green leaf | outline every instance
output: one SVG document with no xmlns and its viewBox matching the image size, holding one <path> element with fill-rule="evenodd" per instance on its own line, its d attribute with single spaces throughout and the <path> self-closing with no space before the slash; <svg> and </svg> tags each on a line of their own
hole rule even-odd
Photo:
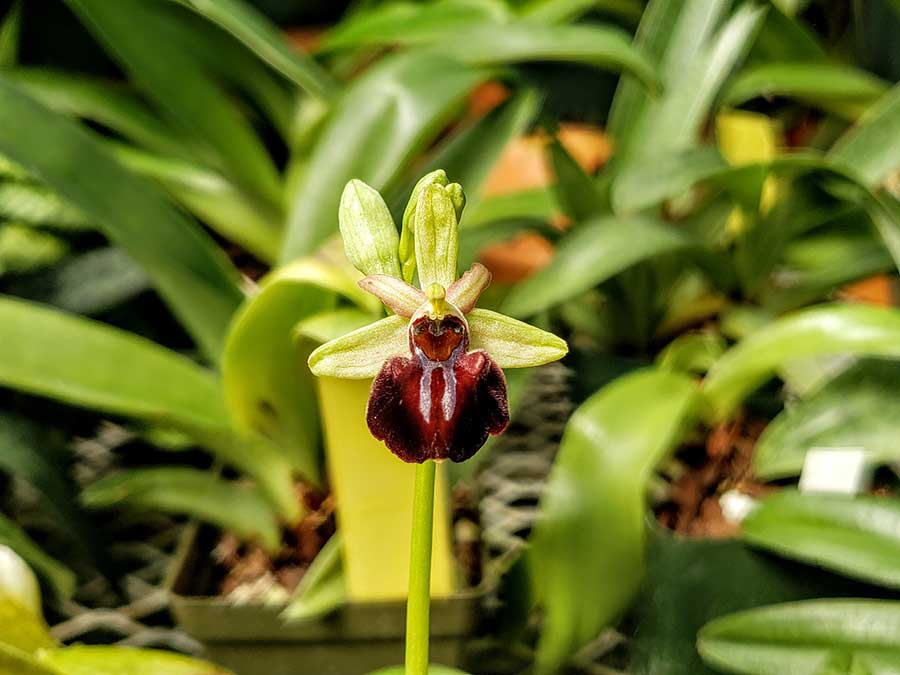
<svg viewBox="0 0 900 675">
<path fill-rule="evenodd" d="M 475 308 L 466 317 L 469 324 L 471 340 L 470 350 L 484 349 L 501 368 L 520 368 L 533 367 L 561 359 L 568 353 L 568 346 L 564 340 L 553 334 L 499 313 L 484 309 Z"/>
<path fill-rule="evenodd" d="M 191 516 L 231 531 L 242 540 L 257 538 L 269 552 L 277 551 L 281 543 L 280 532 L 275 511 L 256 486 L 223 480 L 209 471 L 177 467 L 161 467 L 130 470 L 104 477 L 85 488 L 82 494 L 82 502 L 90 508 L 123 507 L 129 509 L 156 511 Z"/>
<path fill-rule="evenodd" d="M 860 182 L 870 188 L 878 186 L 890 172 L 900 166 L 900 84 L 894 86 L 875 103 L 861 116 L 856 125 L 844 134 L 832 148 L 828 155 L 829 160 L 836 166 L 843 168 L 846 172 L 858 178 Z"/>
<path fill-rule="evenodd" d="M 550 162 L 556 179 L 554 187 L 558 202 L 562 208 L 563 212 L 579 223 L 602 211 L 606 200 L 595 183 L 565 149 L 556 137 L 548 145 Z"/>
<path fill-rule="evenodd" d="M 290 460 L 295 469 L 314 482 L 320 481 L 318 443 L 320 428 L 314 383 L 306 363 L 312 345 L 296 340 L 293 330 L 297 323 L 334 307 L 339 295 L 373 311 L 381 304 L 356 286 L 354 275 L 316 259 L 304 259 L 279 270 L 264 279 L 259 294 L 247 301 L 236 316 L 227 339 L 222 366 L 225 398 L 233 419 L 240 429 L 260 434 L 276 443 Z"/>
<path fill-rule="evenodd" d="M 232 675 L 229 671 L 213 664 L 173 653 L 155 650 L 116 646 L 79 646 L 44 651 L 39 656 L 40 662 L 57 670 L 64 675 L 151 675 L 222 675 Z"/>
<path fill-rule="evenodd" d="M 617 144 L 616 167 L 627 166 L 633 162 L 650 161 L 661 153 L 685 150 L 697 144 L 701 126 L 712 108 L 715 98 L 731 72 L 745 55 L 764 19 L 766 9 L 750 3 L 743 5 L 713 34 L 718 18 L 728 3 L 702 2 L 675 3 L 684 9 L 648 9 L 646 41 L 642 38 L 644 34 L 644 20 L 638 34 L 638 41 L 659 60 L 665 92 L 655 100 L 639 97 L 626 89 L 621 103 L 615 103 L 611 114 L 610 129 Z M 663 31 L 671 31 L 671 37 L 662 36 Z"/>
<path fill-rule="evenodd" d="M 147 148 L 181 157 L 191 156 L 197 149 L 189 145 L 188 141 L 170 128 L 136 95 L 121 83 L 82 75 L 77 73 L 40 68 L 18 68 L 4 74 L 8 79 L 26 93 L 56 112 L 90 121 L 108 128 L 125 138 Z"/>
<path fill-rule="evenodd" d="M 324 376 L 340 378 L 363 379 L 375 377 L 387 360 L 395 356 L 409 355 L 408 319 L 397 315 L 392 315 L 327 343 L 316 349 L 309 357 L 309 367 L 313 374 L 320 377 Z"/>
<path fill-rule="evenodd" d="M 0 225 L 0 275 L 9 274 L 21 274 L 39 271 L 56 263 L 64 257 L 68 251 L 65 242 L 54 235 L 34 229 L 25 225 L 13 223 Z"/>
<path fill-rule="evenodd" d="M 704 373 L 710 368 L 726 349 L 725 341 L 720 334 L 713 332 L 693 332 L 683 334 L 671 342 L 661 351 L 656 360 L 659 368 L 666 370 L 689 373 Z"/>
<path fill-rule="evenodd" d="M 480 2 L 459 2 L 455 0 L 445 0 L 427 3 L 407 2 L 402 1 L 387 3 L 366 11 L 360 11 L 338 23 L 324 38 L 320 49 L 326 51 L 388 45 L 428 45 L 449 35 L 458 35 L 486 22 L 493 23 L 504 20 L 508 12 L 502 3 Z"/>
<path fill-rule="evenodd" d="M 792 97 L 816 103 L 826 108 L 835 103 L 847 103 L 865 106 L 885 93 L 887 86 L 885 82 L 863 70 L 847 65 L 824 62 L 776 62 L 762 64 L 746 69 L 737 76 L 723 95 L 723 102 L 729 105 L 737 106 L 757 97 L 770 98 L 776 96 Z"/>
<path fill-rule="evenodd" d="M 36 658 L 23 651 L 7 645 L 0 643 L 0 672 L 4 675 L 65 675 L 59 671 L 51 668 L 38 662 Z"/>
<path fill-rule="evenodd" d="M 857 674 L 870 672 L 876 675 L 889 675 L 900 667 L 900 602 L 845 599 L 841 600 L 816 600 L 783 604 L 754 609 L 722 617 L 706 624 L 699 634 L 698 649 L 707 663 L 726 672 L 750 675 L 822 675 L 824 666 L 836 655 L 847 655 L 863 669 L 842 670 L 837 672 Z"/>
<path fill-rule="evenodd" d="M 32 224 L 53 226 L 62 230 L 75 230 L 88 229 L 92 225 L 83 213 L 61 199 L 52 191 L 43 186 L 31 183 L 0 182 L 0 215 L 6 219 Z"/>
<path fill-rule="evenodd" d="M 685 193 L 696 183 L 722 174 L 728 171 L 728 166 L 716 149 L 707 145 L 682 151 L 665 153 L 655 157 L 650 161 L 633 163 L 622 170 L 613 182 L 611 199 L 616 213 L 637 212 L 658 204 L 667 199 L 673 198 Z"/>
<path fill-rule="evenodd" d="M 490 75 L 486 70 L 470 68 L 442 56 L 410 53 L 392 56 L 382 61 L 349 86 L 337 101 L 319 136 L 292 201 L 289 225 L 282 253 L 282 262 L 288 262 L 314 250 L 337 229 L 337 214 L 342 191 L 349 180 L 356 177 L 381 192 L 403 173 L 417 152 L 429 144 L 452 117 L 457 107 L 470 91 Z"/>
<path fill-rule="evenodd" d="M 546 221 L 562 211 L 557 203 L 554 191 L 550 188 L 538 188 L 487 197 L 467 209 L 461 224 L 460 236 L 464 237 L 469 229 L 474 230 L 481 226 L 502 221 L 529 219 Z"/>
<path fill-rule="evenodd" d="M 802 494 L 791 490 L 783 490 L 765 499 L 742 523 L 743 538 L 750 543 L 778 554 L 891 588 L 900 588 L 900 500 L 887 497 Z"/>
<path fill-rule="evenodd" d="M 143 270 L 120 249 L 104 246 L 79 255 L 71 256 L 38 279 L 21 281 L 11 286 L 10 291 L 15 295 L 54 306 L 70 312 L 85 315 L 101 314 L 133 298 L 148 289 L 149 281 Z"/>
<path fill-rule="evenodd" d="M 367 275 L 379 274 L 399 278 L 401 274 L 400 260 L 398 255 L 399 237 L 396 225 L 384 200 L 378 192 L 360 180 L 354 179 L 348 182 L 342 194 L 339 210 L 339 225 L 344 248 L 348 258 L 358 270 Z"/>
<path fill-rule="evenodd" d="M 38 575 L 59 598 L 69 598 L 74 592 L 77 580 L 75 574 L 69 568 L 46 553 L 15 523 L 0 514 L 0 544 L 6 545 L 18 554 Z M 0 643 L 4 642 L 4 635 L 0 632 Z"/>
<path fill-rule="evenodd" d="M 0 647 L 9 647 L 28 654 L 44 649 L 56 647 L 57 643 L 50 635 L 49 629 L 41 616 L 37 615 L 30 609 L 11 596 L 0 594 L 0 623 L 3 627 L 0 637 Z"/>
<path fill-rule="evenodd" d="M 347 599 L 346 585 L 341 560 L 342 538 L 338 530 L 326 543 L 305 572 L 290 601 L 280 616 L 287 622 L 300 622 L 323 617 L 343 605 Z"/>
<path fill-rule="evenodd" d="M 514 23 L 475 26 L 462 33 L 447 38 L 445 42 L 436 44 L 434 49 L 448 53 L 466 63 L 485 66 L 542 61 L 577 63 L 613 71 L 623 71 L 632 75 L 645 87 L 651 90 L 657 89 L 659 84 L 653 65 L 630 44 L 630 35 L 616 27 L 600 25 L 543 25 L 520 22 Z"/>
<path fill-rule="evenodd" d="M 623 376 L 593 395 L 570 417 L 540 508 L 541 515 L 531 541 L 530 562 L 540 604 L 544 610 L 544 623 L 537 654 L 538 672 L 557 672 L 568 657 L 595 637 L 625 609 L 640 585 L 644 566 L 646 489 L 655 466 L 673 449 L 694 413 L 696 389 L 691 379 L 680 374 L 648 369 Z"/>
<path fill-rule="evenodd" d="M 163 297 L 210 357 L 218 358 L 227 322 L 242 298 L 235 273 L 224 255 L 198 226 L 160 196 L 158 192 L 115 162 L 89 134 L 75 123 L 51 112 L 5 82 L 0 75 L 0 151 L 31 169 L 62 197 L 80 209 L 113 241 L 144 267 Z"/>
<path fill-rule="evenodd" d="M 900 357 L 900 310 L 863 305 L 831 304 L 812 308 L 789 315 L 757 330 L 726 352 L 711 369 L 704 383 L 705 394 L 711 405 L 714 418 L 720 420 L 729 416 L 745 397 L 768 379 L 783 364 L 794 358 L 836 354 L 861 354 Z"/>
<path fill-rule="evenodd" d="M 0 24 L 0 67 L 8 67 L 13 66 L 17 63 L 22 22 L 22 10 L 23 4 L 22 0 L 14 0 L 7 13 Z"/>
<path fill-rule="evenodd" d="M 137 85 L 149 93 L 173 122 L 202 142 L 206 151 L 235 179 L 255 194 L 276 205 L 281 203 L 282 193 L 281 181 L 271 158 L 250 124 L 220 86 L 208 76 L 194 56 L 180 45 L 177 36 L 179 17 L 161 2 L 148 3 L 141 0 L 122 0 L 111 4 L 103 0 L 66 0 L 68 5 L 131 76 Z M 142 26 L 140 31 L 133 30 L 135 25 Z M 166 44 L 166 49 L 160 50 L 160 43 Z"/>
<path fill-rule="evenodd" d="M 538 94 L 534 89 L 523 89 L 483 117 L 453 134 L 435 150 L 424 167 L 415 167 L 415 173 L 402 188 L 394 189 L 390 202 L 396 214 L 403 205 L 419 175 L 440 169 L 455 182 L 465 187 L 467 201 L 465 214 L 460 227 L 465 228 L 471 219 L 472 210 L 477 208 L 482 199 L 482 187 L 491 170 L 510 141 L 525 132 L 537 113 L 540 101 Z"/>
<path fill-rule="evenodd" d="M 753 462 L 754 473 L 758 478 L 769 480 L 800 475 L 807 452 L 812 447 L 852 447 L 864 449 L 870 462 L 874 464 L 900 460 L 900 447 L 896 441 L 900 425 L 892 416 L 883 414 L 885 410 L 900 404 L 900 362 L 885 360 L 865 360 L 847 369 L 806 398 L 796 403 L 780 414 L 766 427 L 755 448 Z"/>
<path fill-rule="evenodd" d="M 143 338 L 97 322 L 7 297 L 0 297 L 0 335 L 5 357 L 0 362 L 0 381 L 2 385 L 57 399 L 71 404 L 181 427 L 228 428 L 228 421 L 217 376 L 188 359 Z"/>
<path fill-rule="evenodd" d="M 591 288 L 639 262 L 658 255 L 688 248 L 693 244 L 690 238 L 671 225 L 641 217 L 624 218 L 602 217 L 585 223 L 562 240 L 551 263 L 535 275 L 515 286 L 504 301 L 501 311 L 516 316 L 531 316 Z"/>
<path fill-rule="evenodd" d="M 310 93 L 320 98 L 330 98 L 337 86 L 329 74 L 311 58 L 291 48 L 276 26 L 250 4 L 241 0 L 172 0 L 193 10 L 213 22 L 232 35 L 273 68 Z"/>
</svg>

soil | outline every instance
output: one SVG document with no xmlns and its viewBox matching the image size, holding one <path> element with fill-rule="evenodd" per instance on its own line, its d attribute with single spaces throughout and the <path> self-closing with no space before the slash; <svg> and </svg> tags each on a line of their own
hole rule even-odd
<svg viewBox="0 0 900 675">
<path fill-rule="evenodd" d="M 752 475 L 751 464 L 754 446 L 766 424 L 765 420 L 750 419 L 740 416 L 733 421 L 719 425 L 711 430 L 702 443 L 686 446 L 678 456 L 685 469 L 671 484 L 668 498 L 655 510 L 658 523 L 685 536 L 709 538 L 725 538 L 737 536 L 740 526 L 725 519 L 719 503 L 721 495 L 734 489 L 757 499 L 778 488 L 757 482 Z"/>
</svg>

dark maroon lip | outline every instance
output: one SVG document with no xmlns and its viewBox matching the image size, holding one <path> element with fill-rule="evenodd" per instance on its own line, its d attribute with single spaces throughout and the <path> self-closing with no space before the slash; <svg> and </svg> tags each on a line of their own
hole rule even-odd
<svg viewBox="0 0 900 675">
<path fill-rule="evenodd" d="M 410 327 L 410 357 L 393 357 L 384 365 L 373 383 L 367 407 L 367 423 L 373 435 L 384 442 L 393 453 L 405 462 L 420 463 L 429 459 L 463 461 L 469 458 L 483 446 L 489 435 L 501 433 L 509 421 L 506 382 L 502 371 L 485 351 L 468 352 L 468 331 L 464 320 L 448 314 L 439 320 L 424 316 L 414 319 Z"/>
</svg>

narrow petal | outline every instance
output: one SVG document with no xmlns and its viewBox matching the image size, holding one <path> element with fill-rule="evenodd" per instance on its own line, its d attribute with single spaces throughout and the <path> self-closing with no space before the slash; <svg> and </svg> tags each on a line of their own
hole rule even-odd
<svg viewBox="0 0 900 675">
<path fill-rule="evenodd" d="M 438 283 L 446 289 L 457 279 L 458 238 L 457 203 L 463 200 L 461 188 L 455 184 L 444 186 L 433 182 L 424 188 L 417 202 L 414 222 L 415 232 L 414 241 L 418 274 L 421 288 L 426 289 L 433 283 Z"/>
<path fill-rule="evenodd" d="M 347 256 L 356 268 L 365 274 L 385 274 L 399 277 L 401 272 L 398 253 L 399 237 L 396 226 L 385 202 L 377 191 L 362 181 L 354 179 L 348 182 L 342 194 L 339 210 L 339 225 Z"/>
<path fill-rule="evenodd" d="M 537 366 L 560 359 L 568 353 L 568 347 L 565 341 L 553 334 L 502 314 L 483 309 L 475 308 L 467 316 L 470 332 L 470 349 L 481 349 L 487 352 L 501 368 L 517 368 Z"/>
<path fill-rule="evenodd" d="M 364 290 L 379 298 L 384 304 L 397 314 L 409 318 L 420 307 L 425 303 L 426 298 L 423 292 L 400 279 L 392 276 L 381 274 L 373 274 L 365 277 L 357 283 Z"/>
<path fill-rule="evenodd" d="M 473 308 L 481 294 L 491 283 L 491 273 L 482 264 L 475 262 L 471 268 L 449 286 L 446 293 L 446 300 L 459 308 L 464 313 L 469 313 Z"/>
<path fill-rule="evenodd" d="M 395 356 L 409 354 L 408 331 L 408 319 L 398 315 L 393 315 L 352 332 L 325 344 L 313 351 L 308 360 L 309 367 L 315 375 L 358 379 L 375 377 L 386 361 Z"/>
</svg>

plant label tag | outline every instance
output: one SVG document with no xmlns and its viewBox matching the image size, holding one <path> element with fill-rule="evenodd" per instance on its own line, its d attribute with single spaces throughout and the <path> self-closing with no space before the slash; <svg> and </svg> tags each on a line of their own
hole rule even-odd
<svg viewBox="0 0 900 675">
<path fill-rule="evenodd" d="M 867 489 L 871 479 L 871 473 L 865 449 L 861 447 L 814 447 L 807 452 L 799 483 L 800 491 L 806 493 L 823 493 L 855 495 Z"/>
</svg>

